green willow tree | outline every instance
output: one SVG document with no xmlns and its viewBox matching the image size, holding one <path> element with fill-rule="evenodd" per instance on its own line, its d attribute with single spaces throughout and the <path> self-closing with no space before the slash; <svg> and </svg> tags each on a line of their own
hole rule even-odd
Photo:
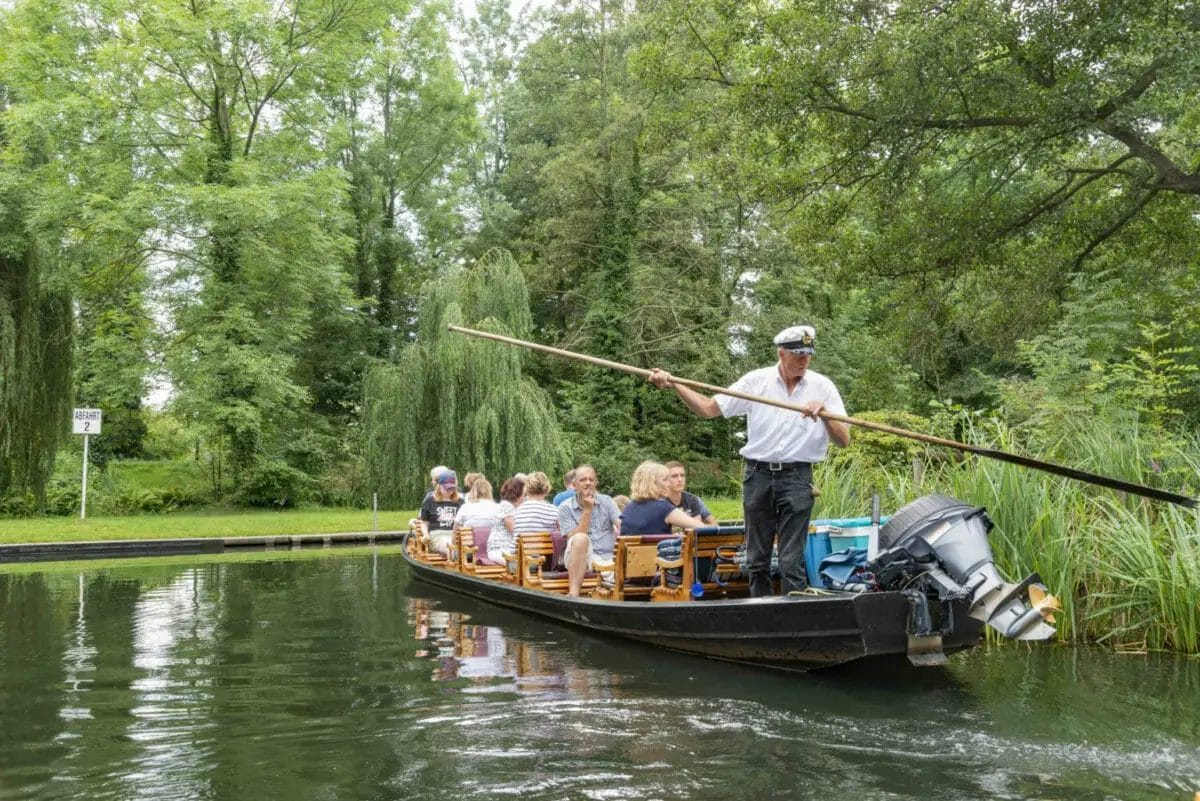
<svg viewBox="0 0 1200 801">
<path fill-rule="evenodd" d="M 84 95 L 79 55 L 89 52 L 88 39 L 78 30 L 61 24 L 56 7 L 33 3 L 0 11 L 0 496 L 32 494 L 38 507 L 43 505 L 46 484 L 68 428 L 74 351 L 74 288 L 82 273 L 74 257 L 83 257 L 88 245 L 78 226 L 89 214 L 104 217 L 101 208 L 110 202 L 102 170 L 91 192 L 82 198 L 73 183 L 89 171 L 81 140 L 104 141 L 111 120 Z"/>
<path fill-rule="evenodd" d="M 20 219 L 0 219 L 0 411 L 0 496 L 31 492 L 39 506 L 43 504 L 46 485 L 69 422 L 73 323 L 70 292 L 55 283 L 43 265 L 41 252 L 33 242 L 9 234 L 12 226 Z M 8 187 L 0 187 L 0 205 L 10 211 Z"/>
<path fill-rule="evenodd" d="M 429 281 L 422 290 L 416 341 L 400 350 L 394 362 L 378 364 L 368 372 L 364 387 L 363 434 L 369 486 L 387 507 L 411 506 L 419 502 L 428 484 L 428 470 L 435 464 L 447 464 L 462 472 L 479 469 L 491 477 L 494 484 L 513 473 L 543 470 L 555 476 L 569 461 L 564 439 L 548 394 L 523 372 L 525 353 L 520 349 L 447 331 L 446 325 L 458 324 L 527 339 L 531 326 L 528 289 L 517 265 L 506 251 L 489 251 L 470 268 Z"/>
</svg>

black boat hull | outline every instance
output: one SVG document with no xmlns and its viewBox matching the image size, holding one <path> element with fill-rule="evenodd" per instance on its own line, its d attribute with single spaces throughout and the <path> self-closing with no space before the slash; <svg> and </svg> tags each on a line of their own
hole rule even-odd
<svg viewBox="0 0 1200 801">
<path fill-rule="evenodd" d="M 686 653 L 777 668 L 803 670 L 833 666 L 861 658 L 908 653 L 909 600 L 901 592 L 833 593 L 828 595 L 672 603 L 593 600 L 526 589 L 503 582 L 479 578 L 412 559 L 405 548 L 404 557 L 418 579 L 457 593 L 569 624 Z M 953 632 L 943 637 L 942 649 L 946 654 L 976 645 L 980 639 L 983 624 L 968 616 L 965 601 L 953 604 Z"/>
</svg>

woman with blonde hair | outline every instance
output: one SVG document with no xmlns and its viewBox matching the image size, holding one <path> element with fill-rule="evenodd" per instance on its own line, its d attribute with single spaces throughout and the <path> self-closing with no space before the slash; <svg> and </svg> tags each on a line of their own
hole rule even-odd
<svg viewBox="0 0 1200 801">
<path fill-rule="evenodd" d="M 477 472 L 468 472 L 463 479 L 462 486 L 468 496 L 468 501 L 474 485 L 477 480 L 485 477 L 483 473 Z"/>
<path fill-rule="evenodd" d="M 525 499 L 513 514 L 513 533 L 518 536 L 523 533 L 549 532 L 559 533 L 559 519 L 557 507 L 545 500 L 552 488 L 549 480 L 544 472 L 538 471 L 529 474 L 526 478 L 524 487 Z"/>
<path fill-rule="evenodd" d="M 459 508 L 454 521 L 454 528 L 467 527 L 471 528 L 486 527 L 490 529 L 495 525 L 501 514 L 501 507 L 493 498 L 493 488 L 489 481 L 481 474 L 474 474 L 477 476 L 470 488 L 464 504 Z"/>
<path fill-rule="evenodd" d="M 646 460 L 636 468 L 631 479 L 630 496 L 632 501 L 624 507 L 621 517 L 621 534 L 669 534 L 673 526 L 686 529 L 694 529 L 704 525 L 703 520 L 691 516 L 676 508 L 666 497 L 668 490 L 667 479 L 668 471 L 664 464 Z"/>
</svg>

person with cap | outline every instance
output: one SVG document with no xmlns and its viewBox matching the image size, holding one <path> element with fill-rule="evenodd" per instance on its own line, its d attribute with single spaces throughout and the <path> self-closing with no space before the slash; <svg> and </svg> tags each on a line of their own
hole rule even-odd
<svg viewBox="0 0 1200 801">
<path fill-rule="evenodd" d="M 419 515 L 423 532 L 428 538 L 430 549 L 449 557 L 455 518 L 463 500 L 457 489 L 457 478 L 455 472 L 446 467 L 434 477 L 436 484 L 433 492 L 424 499 Z"/>
<path fill-rule="evenodd" d="M 647 379 L 658 388 L 672 387 L 688 408 L 701 418 L 747 416 L 747 442 L 740 452 L 744 459 L 743 486 L 743 508 L 746 531 L 746 551 L 751 595 L 757 597 L 774 594 L 770 565 L 773 542 L 778 537 L 782 592 L 802 591 L 807 585 L 804 554 L 813 503 L 812 464 L 825 458 L 830 440 L 843 448 L 850 443 L 849 425 L 820 417 L 822 410 L 845 416 L 845 408 L 839 390 L 829 378 L 808 368 L 815 349 L 815 328 L 800 324 L 786 329 L 774 337 L 778 358 L 776 365 L 747 372 L 728 388 L 735 391 L 798 405 L 803 409 L 799 412 L 721 394 L 711 398 L 674 381 L 670 372 L 654 368 Z"/>
<path fill-rule="evenodd" d="M 430 487 L 427 491 L 423 501 L 428 499 L 435 492 L 438 482 L 438 476 L 449 468 L 443 465 L 437 465 L 432 468 L 430 472 Z"/>
</svg>

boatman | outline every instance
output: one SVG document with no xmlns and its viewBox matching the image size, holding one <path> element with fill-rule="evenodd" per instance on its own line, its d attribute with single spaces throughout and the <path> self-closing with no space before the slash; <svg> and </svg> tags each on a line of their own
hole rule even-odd
<svg viewBox="0 0 1200 801">
<path fill-rule="evenodd" d="M 752 597 L 773 595 L 770 564 L 773 542 L 778 537 L 782 593 L 804 590 L 807 585 L 804 554 L 813 503 L 812 464 L 825 458 L 830 440 L 845 448 L 850 443 L 849 425 L 819 417 L 822 410 L 845 416 L 845 408 L 838 389 L 828 377 L 808 369 L 815 347 L 814 327 L 802 324 L 785 329 L 774 338 L 778 356 L 777 365 L 748 372 L 728 389 L 801 406 L 801 413 L 722 394 L 709 397 L 674 381 L 671 373 L 655 368 L 647 379 L 661 389 L 670 385 L 688 407 L 701 418 L 747 416 L 747 442 L 740 452 L 745 460 L 743 479 L 743 506 L 746 531 L 746 551 Z"/>
</svg>

